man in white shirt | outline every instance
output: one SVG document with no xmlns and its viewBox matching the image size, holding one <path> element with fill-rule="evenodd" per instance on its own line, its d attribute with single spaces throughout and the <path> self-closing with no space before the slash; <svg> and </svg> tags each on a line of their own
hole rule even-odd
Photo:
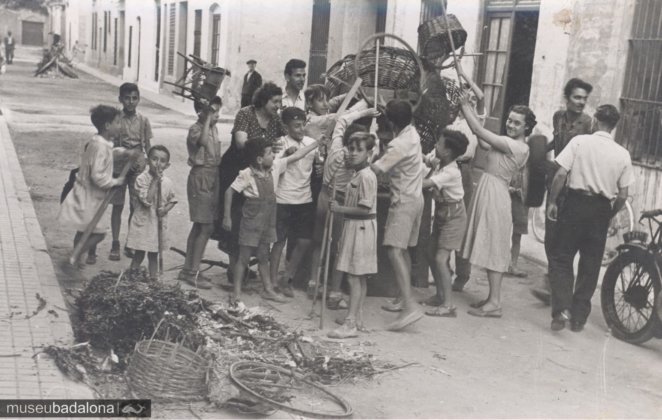
<svg viewBox="0 0 662 420">
<path fill-rule="evenodd" d="M 629 152 L 614 141 L 611 133 L 620 118 L 618 110 L 612 105 L 601 105 L 596 110 L 593 120 L 594 134 L 573 137 L 556 159 L 559 167 L 553 179 L 546 217 L 557 222 L 557 235 L 549 261 L 550 283 L 552 294 L 552 330 L 559 331 L 570 321 L 572 331 L 577 332 L 582 330 L 591 309 L 590 301 L 596 287 L 610 219 L 623 207 L 628 195 L 628 189 L 635 183 Z M 560 212 L 555 202 L 567 180 L 568 189 L 567 198 Z M 578 273 L 575 285 L 573 262 L 578 251 L 580 256 Z"/>
<path fill-rule="evenodd" d="M 282 98 L 282 108 L 295 107 L 306 111 L 304 91 L 306 76 L 306 64 L 303 60 L 297 59 L 290 59 L 286 64 L 284 74 L 286 82 L 286 86 L 284 90 L 284 94 Z"/>
</svg>

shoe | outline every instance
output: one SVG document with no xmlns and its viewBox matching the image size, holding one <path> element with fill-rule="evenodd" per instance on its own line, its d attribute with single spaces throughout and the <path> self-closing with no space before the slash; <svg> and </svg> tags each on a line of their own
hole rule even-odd
<svg viewBox="0 0 662 420">
<path fill-rule="evenodd" d="M 443 305 L 444 301 L 445 300 L 439 297 L 439 296 L 435 294 L 435 295 L 429 297 L 429 298 L 419 301 L 419 304 L 426 306 L 433 307 L 438 307 Z"/>
<path fill-rule="evenodd" d="M 434 317 L 440 317 L 457 318 L 457 311 L 455 306 L 451 307 L 439 306 L 432 309 L 424 311 L 426 315 Z"/>
<path fill-rule="evenodd" d="M 515 277 L 524 278 L 528 277 L 528 273 L 525 272 L 515 267 L 511 266 L 509 266 L 507 273 L 508 274 Z"/>
<path fill-rule="evenodd" d="M 403 302 L 400 301 L 396 302 L 386 302 L 386 303 L 382 305 L 382 310 L 386 311 L 387 312 L 402 312 L 402 303 Z"/>
<path fill-rule="evenodd" d="M 272 301 L 278 303 L 287 303 L 289 300 L 273 291 L 269 292 L 268 291 L 264 291 L 261 295 L 261 299 Z"/>
<path fill-rule="evenodd" d="M 452 291 L 458 292 L 462 292 L 464 287 L 468 282 L 470 278 L 466 278 L 456 277 L 452 285 Z"/>
<path fill-rule="evenodd" d="M 343 325 L 332 331 L 327 334 L 327 337 L 337 339 L 341 339 L 358 337 L 358 331 L 356 326 L 356 322 L 352 319 L 347 319 Z"/>
<path fill-rule="evenodd" d="M 422 311 L 418 309 L 414 309 L 414 310 L 408 313 L 404 313 L 394 322 L 387 326 L 387 330 L 392 331 L 399 331 L 421 319 L 424 315 Z"/>
<path fill-rule="evenodd" d="M 125 246 L 124 249 L 124 255 L 128 258 L 133 258 L 134 254 L 134 250 Z"/>
<path fill-rule="evenodd" d="M 570 330 L 574 332 L 580 332 L 584 329 L 585 323 L 577 321 L 571 321 L 570 324 Z"/>
<path fill-rule="evenodd" d="M 85 262 L 88 265 L 94 265 L 96 262 L 97 258 L 96 254 L 88 254 L 88 255 Z"/>
<path fill-rule="evenodd" d="M 565 310 L 559 314 L 554 317 L 552 321 L 550 326 L 553 331 L 560 331 L 564 329 L 566 325 L 566 324 L 570 319 L 569 311 Z"/>
<path fill-rule="evenodd" d="M 187 281 L 188 277 L 192 274 L 191 273 L 190 271 L 186 269 L 181 269 L 177 276 L 177 280 L 183 281 Z"/>
<path fill-rule="evenodd" d="M 480 308 L 485 305 L 488 301 L 488 299 L 484 299 L 484 300 L 479 301 L 469 304 L 470 307 L 475 309 Z"/>
<path fill-rule="evenodd" d="M 120 261 L 120 246 L 119 241 L 113 241 L 112 243 L 111 250 L 109 256 L 109 260 L 114 261 Z"/>
<path fill-rule="evenodd" d="M 498 308 L 491 310 L 484 310 L 483 307 L 478 307 L 480 308 L 475 308 L 468 310 L 468 314 L 478 317 L 495 318 L 501 318 L 503 314 L 502 312 L 502 308 Z"/>
<path fill-rule="evenodd" d="M 531 289 L 531 294 L 544 304 L 548 306 L 551 305 L 551 293 L 547 290 L 540 288 L 533 288 L 535 289 Z"/>
<path fill-rule="evenodd" d="M 339 310 L 348 309 L 348 304 L 344 299 L 341 293 L 336 294 L 332 293 L 327 299 L 327 308 L 331 310 Z"/>
</svg>

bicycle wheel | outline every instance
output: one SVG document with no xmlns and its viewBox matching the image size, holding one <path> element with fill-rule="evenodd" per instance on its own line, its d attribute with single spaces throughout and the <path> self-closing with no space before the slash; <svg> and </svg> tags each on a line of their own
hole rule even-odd
<svg viewBox="0 0 662 420">
<path fill-rule="evenodd" d="M 534 236 L 539 243 L 544 243 L 545 233 L 546 209 L 546 204 L 544 201 L 541 207 L 533 208 L 533 211 L 531 213 L 531 221 L 532 231 Z"/>
<path fill-rule="evenodd" d="M 602 266 L 607 266 L 615 259 L 618 254 L 616 247 L 623 242 L 623 234 L 632 231 L 634 228 L 634 216 L 632 208 L 629 202 L 627 200 L 623 207 L 612 219 L 608 228 L 604 254 L 602 260 Z"/>
<path fill-rule="evenodd" d="M 643 250 L 630 250 L 619 255 L 608 268 L 603 279 L 601 290 L 601 301 L 603 315 L 614 336 L 624 341 L 635 344 L 640 344 L 652 338 L 660 327 L 660 321 L 655 312 L 655 301 L 662 288 L 654 256 Z"/>
</svg>

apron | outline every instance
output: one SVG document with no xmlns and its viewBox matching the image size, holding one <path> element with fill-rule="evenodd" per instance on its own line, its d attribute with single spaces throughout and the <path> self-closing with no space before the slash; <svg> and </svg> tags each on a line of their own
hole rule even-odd
<svg viewBox="0 0 662 420">
<path fill-rule="evenodd" d="M 240 224 L 239 239 L 239 245 L 256 247 L 260 244 L 269 244 L 276 241 L 276 198 L 273 181 L 273 177 L 271 173 L 264 177 L 254 177 L 257 186 L 259 198 L 246 197 L 242 209 L 242 216 Z"/>
</svg>

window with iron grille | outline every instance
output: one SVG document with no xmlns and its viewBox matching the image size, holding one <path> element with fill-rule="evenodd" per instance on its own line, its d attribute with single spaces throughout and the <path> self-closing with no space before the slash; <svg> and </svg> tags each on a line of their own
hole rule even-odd
<svg viewBox="0 0 662 420">
<path fill-rule="evenodd" d="M 443 15 L 444 8 L 447 4 L 447 0 L 421 0 L 421 4 L 420 23 L 421 23 L 439 16 Z M 442 1 L 444 2 L 443 7 L 442 6 Z"/>
<path fill-rule="evenodd" d="M 218 65 L 219 56 L 220 36 L 220 28 L 221 14 L 214 14 L 212 17 L 212 31 L 211 54 L 211 63 L 216 66 Z"/>
<path fill-rule="evenodd" d="M 201 40 L 202 18 L 202 10 L 200 9 L 195 10 L 194 29 L 194 38 L 193 51 L 193 55 L 200 57 L 201 51 Z"/>
<path fill-rule="evenodd" d="M 631 37 L 629 41 L 628 55 L 621 101 L 622 116 L 617 134 L 617 140 L 630 152 L 632 160 L 641 164 L 662 167 L 662 3 L 658 0 L 636 0 Z"/>
<path fill-rule="evenodd" d="M 175 51 L 175 37 L 176 9 L 174 5 L 170 5 L 169 10 L 168 35 L 168 50 L 167 67 L 167 71 L 168 75 L 174 75 Z"/>
</svg>

